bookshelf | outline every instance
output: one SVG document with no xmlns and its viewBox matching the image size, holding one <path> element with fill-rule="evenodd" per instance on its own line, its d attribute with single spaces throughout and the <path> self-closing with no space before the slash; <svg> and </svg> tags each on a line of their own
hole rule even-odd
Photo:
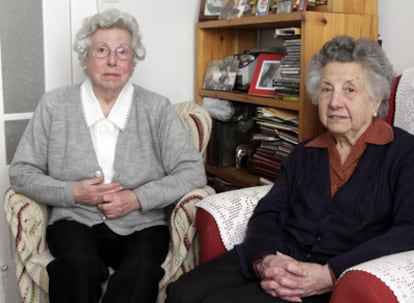
<svg viewBox="0 0 414 303">
<path fill-rule="evenodd" d="M 284 14 L 271 14 L 259 17 L 251 16 L 228 20 L 213 20 L 198 22 L 196 26 L 195 89 L 195 101 L 200 104 L 203 97 L 210 97 L 244 103 L 290 110 L 297 112 L 299 125 L 298 142 L 314 136 L 323 131 L 318 118 L 317 108 L 312 104 L 306 93 L 304 85 L 304 73 L 307 63 L 325 42 L 338 35 L 349 35 L 355 37 L 366 37 L 377 39 L 378 35 L 378 5 L 377 0 L 330 0 L 326 6 L 320 7 L 316 11 L 295 12 Z M 300 27 L 301 31 L 300 54 L 300 67 L 301 71 L 300 80 L 299 101 L 286 101 L 275 96 L 261 96 L 233 91 L 218 91 L 201 89 L 209 60 L 220 59 L 257 47 L 261 32 L 285 27 Z M 259 177 L 251 174 L 245 170 L 232 167 L 228 168 L 222 168 L 206 165 L 206 170 L 208 174 L 216 176 L 239 187 L 245 187 L 261 184 Z"/>
</svg>

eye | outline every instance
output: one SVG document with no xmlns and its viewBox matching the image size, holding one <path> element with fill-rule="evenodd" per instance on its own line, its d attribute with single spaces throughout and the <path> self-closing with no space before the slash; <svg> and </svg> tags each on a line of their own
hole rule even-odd
<svg viewBox="0 0 414 303">
<path fill-rule="evenodd" d="M 347 93 L 351 93 L 355 92 L 355 89 L 351 87 L 347 87 L 346 89 L 345 87 L 345 92 Z"/>
<path fill-rule="evenodd" d="M 116 52 L 119 58 L 125 59 L 129 57 L 129 53 L 130 53 L 128 48 L 124 47 L 120 47 L 116 49 Z"/>
<path fill-rule="evenodd" d="M 94 51 L 95 56 L 99 58 L 103 58 L 107 56 L 108 56 L 109 52 L 109 48 L 105 46 L 97 46 Z"/>
<path fill-rule="evenodd" d="M 325 86 L 321 87 L 321 92 L 322 94 L 326 94 L 332 92 L 332 88 L 328 86 Z"/>
</svg>

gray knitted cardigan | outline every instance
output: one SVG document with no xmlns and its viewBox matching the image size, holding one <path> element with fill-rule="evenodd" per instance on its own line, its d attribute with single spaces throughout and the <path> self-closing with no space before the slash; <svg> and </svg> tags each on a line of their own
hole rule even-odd
<svg viewBox="0 0 414 303">
<path fill-rule="evenodd" d="M 126 189 L 132 189 L 140 200 L 142 210 L 134 211 L 123 217 L 104 221 L 114 232 L 123 235 L 152 226 L 167 224 L 166 214 L 163 209 L 176 201 L 183 195 L 191 190 L 206 185 L 206 180 L 202 157 L 195 148 L 187 129 L 178 116 L 174 108 L 167 98 L 135 85 L 133 99 L 125 129 L 120 131 L 117 142 L 114 165 L 115 172 L 113 181 L 118 182 Z M 50 224 L 64 218 L 77 221 L 91 226 L 103 222 L 102 214 L 94 207 L 82 206 L 73 203 L 72 188 L 74 181 L 93 177 L 96 171 L 100 170 L 89 131 L 85 121 L 80 99 L 80 85 L 72 85 L 46 93 L 42 98 L 19 144 L 9 170 L 10 180 L 13 189 L 38 201 L 52 206 Z"/>
</svg>

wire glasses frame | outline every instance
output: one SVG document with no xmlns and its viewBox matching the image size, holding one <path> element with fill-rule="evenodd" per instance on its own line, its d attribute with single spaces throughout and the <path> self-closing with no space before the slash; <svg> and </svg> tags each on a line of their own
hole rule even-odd
<svg viewBox="0 0 414 303">
<path fill-rule="evenodd" d="M 117 58 L 121 60 L 129 60 L 131 57 L 131 51 L 129 47 L 127 46 L 120 46 L 115 49 L 116 50 L 112 50 L 106 45 L 96 45 L 92 50 L 92 54 L 94 58 L 103 59 L 108 57 L 113 52 L 115 52 Z"/>
</svg>

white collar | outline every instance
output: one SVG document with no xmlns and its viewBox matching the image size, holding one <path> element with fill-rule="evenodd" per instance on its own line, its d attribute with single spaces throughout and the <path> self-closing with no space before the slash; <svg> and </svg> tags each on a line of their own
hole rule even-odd
<svg viewBox="0 0 414 303">
<path fill-rule="evenodd" d="M 81 102 L 83 107 L 84 115 L 86 123 L 89 128 L 93 126 L 97 122 L 102 119 L 105 119 L 98 101 L 93 91 L 91 81 L 88 79 L 82 83 L 81 88 Z M 129 111 L 132 102 L 133 90 L 133 86 L 129 81 L 123 88 L 116 101 L 108 116 L 107 120 L 111 121 L 115 125 L 121 130 L 125 129 Z"/>
</svg>

